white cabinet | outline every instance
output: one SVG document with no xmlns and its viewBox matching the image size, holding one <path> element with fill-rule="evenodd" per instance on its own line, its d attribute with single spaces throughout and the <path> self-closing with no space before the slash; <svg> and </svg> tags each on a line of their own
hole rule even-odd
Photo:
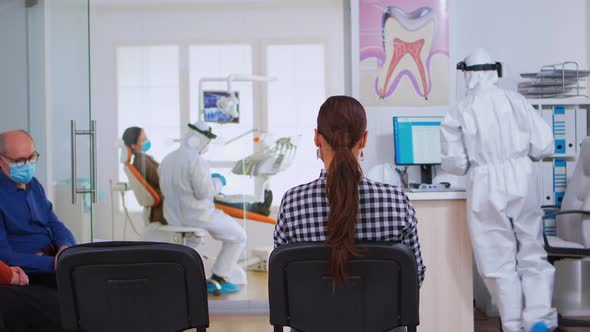
<svg viewBox="0 0 590 332">
<path fill-rule="evenodd" d="M 589 128 L 590 99 L 582 97 L 577 98 L 528 100 L 534 107 L 542 112 L 544 118 L 552 126 L 556 142 L 556 150 L 554 155 L 540 163 L 539 181 L 542 187 L 540 200 L 542 205 L 560 205 L 570 179 L 573 173 L 582 140 L 590 133 Z M 566 316 L 590 316 L 590 309 L 588 297 L 590 265 L 584 262 L 564 260 L 557 262 L 554 287 L 553 305 L 557 308 L 559 313 Z M 558 226 L 554 218 L 545 220 L 544 228 L 547 234 L 556 235 Z"/>
</svg>

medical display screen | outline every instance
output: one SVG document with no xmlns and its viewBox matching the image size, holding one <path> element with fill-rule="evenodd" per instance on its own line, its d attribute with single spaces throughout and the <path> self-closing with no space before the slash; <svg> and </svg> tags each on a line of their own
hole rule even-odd
<svg viewBox="0 0 590 332">
<path fill-rule="evenodd" d="M 393 117 L 394 134 L 395 162 L 398 165 L 432 165 L 441 163 L 440 148 L 440 127 L 443 117 Z"/>
<path fill-rule="evenodd" d="M 239 93 L 234 91 L 235 99 L 231 99 L 229 92 L 219 91 L 203 91 L 204 121 L 208 122 L 227 123 L 239 123 Z"/>
</svg>

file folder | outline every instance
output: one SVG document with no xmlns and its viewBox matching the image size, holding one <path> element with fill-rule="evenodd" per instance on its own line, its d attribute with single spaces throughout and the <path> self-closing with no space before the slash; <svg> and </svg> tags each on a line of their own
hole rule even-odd
<svg viewBox="0 0 590 332">
<path fill-rule="evenodd" d="M 566 108 L 563 106 L 556 106 L 551 109 L 547 109 L 543 110 L 543 117 L 550 126 L 554 135 L 555 145 L 554 155 L 575 156 L 577 149 L 576 138 L 576 117 L 577 111 L 573 108 Z"/>
</svg>

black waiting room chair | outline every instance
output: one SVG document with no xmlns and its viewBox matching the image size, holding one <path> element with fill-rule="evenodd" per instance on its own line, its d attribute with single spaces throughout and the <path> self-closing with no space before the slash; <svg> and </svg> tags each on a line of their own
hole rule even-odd
<svg viewBox="0 0 590 332">
<path fill-rule="evenodd" d="M 330 248 L 321 243 L 293 243 L 278 247 L 271 253 L 269 273 L 269 290 L 270 322 L 276 332 L 281 331 L 287 326 L 296 331 L 307 332 L 334 332 L 349 331 L 360 332 L 415 331 L 419 321 L 419 291 L 417 265 L 413 252 L 403 245 L 387 243 L 362 243 L 356 244 L 362 254 L 358 257 L 351 257 L 348 264 L 347 279 L 348 287 L 337 287 L 329 270 L 328 262 Z"/>
<path fill-rule="evenodd" d="M 98 332 L 119 332 L 142 331 L 164 332 L 181 331 L 191 328 L 196 328 L 198 332 L 205 332 L 209 325 L 207 294 L 205 274 L 201 258 L 194 250 L 188 247 L 174 244 L 145 242 L 104 242 L 74 246 L 64 250 L 59 258 L 57 271 L 58 291 L 63 327 L 69 331 Z"/>
</svg>

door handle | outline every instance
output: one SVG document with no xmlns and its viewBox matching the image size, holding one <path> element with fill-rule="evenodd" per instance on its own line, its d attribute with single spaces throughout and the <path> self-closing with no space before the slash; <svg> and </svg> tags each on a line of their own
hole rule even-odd
<svg viewBox="0 0 590 332">
<path fill-rule="evenodd" d="M 77 203 L 77 194 L 84 194 L 88 193 L 92 194 L 92 199 L 93 203 L 97 203 L 97 171 L 96 162 L 97 158 L 96 121 L 92 119 L 90 130 L 77 130 L 76 124 L 76 120 L 71 120 L 71 130 L 70 134 L 71 144 L 71 175 L 72 179 L 71 184 L 71 197 L 73 206 Z M 77 141 L 77 136 L 81 136 L 83 135 L 89 135 L 91 142 L 91 181 L 90 188 L 78 188 L 77 183 L 77 160 L 76 155 Z"/>
</svg>

